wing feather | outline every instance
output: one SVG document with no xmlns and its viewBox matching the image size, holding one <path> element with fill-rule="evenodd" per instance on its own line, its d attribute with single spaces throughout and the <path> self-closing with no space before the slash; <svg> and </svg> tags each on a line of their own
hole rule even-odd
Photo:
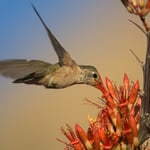
<svg viewBox="0 0 150 150">
<path fill-rule="evenodd" d="M 8 77 L 14 79 L 16 79 L 24 77 L 32 73 L 42 69 L 46 68 L 52 64 L 43 61 L 35 60 L 28 60 L 30 61 L 23 59 L 15 59 L 13 60 L 6 60 L 0 61 L 0 74 L 3 76 Z"/>
<path fill-rule="evenodd" d="M 55 37 L 47 26 L 42 18 L 35 7 L 34 7 L 33 3 L 32 6 L 35 12 L 39 18 L 43 25 L 45 29 L 46 30 L 50 40 L 55 51 L 58 57 L 60 66 L 65 65 L 72 65 L 70 64 L 75 63 L 72 59 L 69 53 L 66 51 Z"/>
</svg>

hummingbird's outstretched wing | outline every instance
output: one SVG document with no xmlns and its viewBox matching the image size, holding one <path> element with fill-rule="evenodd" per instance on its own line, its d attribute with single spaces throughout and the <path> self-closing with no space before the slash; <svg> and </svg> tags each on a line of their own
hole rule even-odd
<svg viewBox="0 0 150 150">
<path fill-rule="evenodd" d="M 35 60 L 30 60 L 30 61 L 23 59 L 14 59 L 12 60 L 4 60 L 0 61 L 0 74 L 6 77 L 8 77 L 14 79 L 14 80 L 22 78 L 31 74 L 35 72 L 39 72 L 40 70 L 40 74 L 42 77 L 42 73 L 44 76 L 45 72 L 45 69 L 46 71 L 48 67 L 52 65 L 48 63 L 43 61 Z"/>
<path fill-rule="evenodd" d="M 52 33 L 43 20 L 37 10 L 33 4 L 32 5 L 32 6 L 35 12 L 39 18 L 43 25 L 46 30 L 51 42 L 54 49 L 59 59 L 59 62 L 60 66 L 65 65 L 69 65 L 69 66 L 73 63 L 75 63 L 72 59 L 68 52 L 64 49 Z"/>
</svg>

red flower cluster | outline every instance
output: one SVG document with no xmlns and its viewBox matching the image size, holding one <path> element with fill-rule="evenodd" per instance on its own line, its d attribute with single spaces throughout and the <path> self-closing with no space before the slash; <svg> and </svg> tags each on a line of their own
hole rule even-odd
<svg viewBox="0 0 150 150">
<path fill-rule="evenodd" d="M 101 84 L 100 84 L 96 81 L 98 87 L 103 94 L 102 98 L 105 100 L 105 107 L 102 108 L 99 104 L 97 104 L 99 111 L 96 119 L 94 120 L 89 117 L 88 118 L 90 126 L 86 133 L 77 123 L 75 126 L 75 134 L 72 128 L 68 125 L 67 126 L 68 133 L 62 127 L 61 129 L 64 135 L 69 139 L 70 143 L 68 144 L 64 142 L 59 139 L 58 140 L 66 144 L 66 146 L 65 150 L 73 149 L 76 150 L 98 150 L 103 149 L 101 150 L 118 149 L 133 149 L 137 147 L 139 143 L 138 138 L 139 120 L 140 116 L 141 100 L 140 96 L 138 95 L 139 89 L 139 81 L 136 81 L 136 83 L 129 83 L 129 80 L 127 75 L 125 73 L 124 78 L 124 82 L 122 87 L 121 85 L 119 89 L 117 89 L 117 86 L 112 84 L 110 80 L 106 77 L 106 84 L 107 88 L 106 88 L 101 79 Z M 94 104 L 93 102 L 90 103 Z M 88 102 L 90 102 L 89 99 Z"/>
</svg>

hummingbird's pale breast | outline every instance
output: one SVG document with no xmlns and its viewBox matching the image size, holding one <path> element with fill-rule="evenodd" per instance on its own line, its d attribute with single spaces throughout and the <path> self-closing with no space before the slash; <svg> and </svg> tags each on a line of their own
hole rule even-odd
<svg viewBox="0 0 150 150">
<path fill-rule="evenodd" d="M 71 67 L 69 66 L 63 66 L 58 68 L 55 72 L 52 73 L 50 73 L 54 75 L 49 75 L 49 74 L 42 79 L 44 79 L 43 81 L 45 82 L 44 86 L 45 84 L 47 88 L 64 88 L 72 85 L 78 83 L 80 79 L 79 76 L 80 72 L 80 68 L 76 65 Z"/>
</svg>

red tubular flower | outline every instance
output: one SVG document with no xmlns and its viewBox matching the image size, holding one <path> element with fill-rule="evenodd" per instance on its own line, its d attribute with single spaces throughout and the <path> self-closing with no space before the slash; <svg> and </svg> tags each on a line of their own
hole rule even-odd
<svg viewBox="0 0 150 150">
<path fill-rule="evenodd" d="M 116 95 L 115 90 L 110 80 L 106 77 L 106 84 L 110 94 L 111 94 L 112 98 L 116 99 Z M 112 102 L 113 104 L 114 106 L 114 102 Z"/>
<path fill-rule="evenodd" d="M 124 95 L 125 99 L 128 99 L 129 93 L 129 80 L 127 74 L 124 74 Z"/>
<path fill-rule="evenodd" d="M 108 134 L 109 134 L 107 130 L 106 129 L 102 127 L 102 128 L 99 129 L 99 135 L 102 145 L 101 143 L 101 148 L 102 146 L 103 150 L 107 150 L 112 148 L 112 145 L 110 140 L 109 139 Z"/>
<path fill-rule="evenodd" d="M 82 128 L 77 124 L 75 125 L 75 129 L 77 136 L 84 145 L 87 150 L 92 150 L 93 149 L 91 144 L 88 139 L 86 134 Z"/>
<path fill-rule="evenodd" d="M 100 150 L 100 139 L 98 131 L 96 132 L 95 132 L 94 136 L 94 140 L 93 147 L 94 145 L 94 150 Z"/>
<path fill-rule="evenodd" d="M 135 118 L 134 119 L 133 115 L 130 115 L 129 119 L 129 123 L 132 133 L 133 139 L 133 143 L 136 148 L 139 144 L 138 139 L 138 131 L 137 130 Z"/>
<path fill-rule="evenodd" d="M 124 136 L 124 142 L 127 138 L 128 145 L 131 147 L 132 147 L 133 141 L 133 136 L 131 132 L 131 129 L 129 125 L 128 120 L 125 120 L 124 123 L 124 130 L 122 132 Z"/>
<path fill-rule="evenodd" d="M 61 127 L 61 130 L 64 135 L 69 139 L 69 141 L 73 142 L 74 140 L 74 139 L 70 134 L 65 131 L 63 127 Z"/>
<path fill-rule="evenodd" d="M 106 89 L 103 83 L 101 86 L 96 80 L 97 84 L 97 86 L 101 91 L 104 95 L 103 96 L 107 101 L 107 105 L 108 105 L 112 108 L 116 107 L 115 106 L 114 102 L 111 95 L 110 94 Z M 108 78 L 106 76 L 106 82 L 107 86 L 112 94 L 114 94 L 114 92 L 113 89 L 114 91 L 112 84 Z"/>
<path fill-rule="evenodd" d="M 121 136 L 122 124 L 121 117 L 119 112 L 117 112 L 117 116 L 116 125 L 116 132 L 118 136 Z"/>
<path fill-rule="evenodd" d="M 84 150 L 82 145 L 79 140 L 80 139 L 77 139 L 75 134 L 70 126 L 68 124 L 65 126 L 69 127 L 66 129 L 70 132 L 69 133 L 65 131 L 63 127 L 61 127 L 61 130 L 62 132 L 67 138 L 70 142 L 70 144 L 66 144 L 66 143 L 59 139 L 57 139 L 58 141 L 67 145 L 68 146 L 64 149 L 69 150 L 69 147 L 73 147 L 74 149 L 75 150 Z"/>
<path fill-rule="evenodd" d="M 136 100 L 138 95 L 139 89 L 139 82 L 137 79 L 137 81 L 134 85 L 129 95 L 129 101 L 128 105 L 129 111 L 133 108 L 132 107 Z"/>
<path fill-rule="evenodd" d="M 129 102 L 130 104 L 134 104 L 138 94 L 139 88 L 139 81 L 137 79 L 137 81 L 134 85 L 132 90 L 129 96 Z"/>
</svg>

